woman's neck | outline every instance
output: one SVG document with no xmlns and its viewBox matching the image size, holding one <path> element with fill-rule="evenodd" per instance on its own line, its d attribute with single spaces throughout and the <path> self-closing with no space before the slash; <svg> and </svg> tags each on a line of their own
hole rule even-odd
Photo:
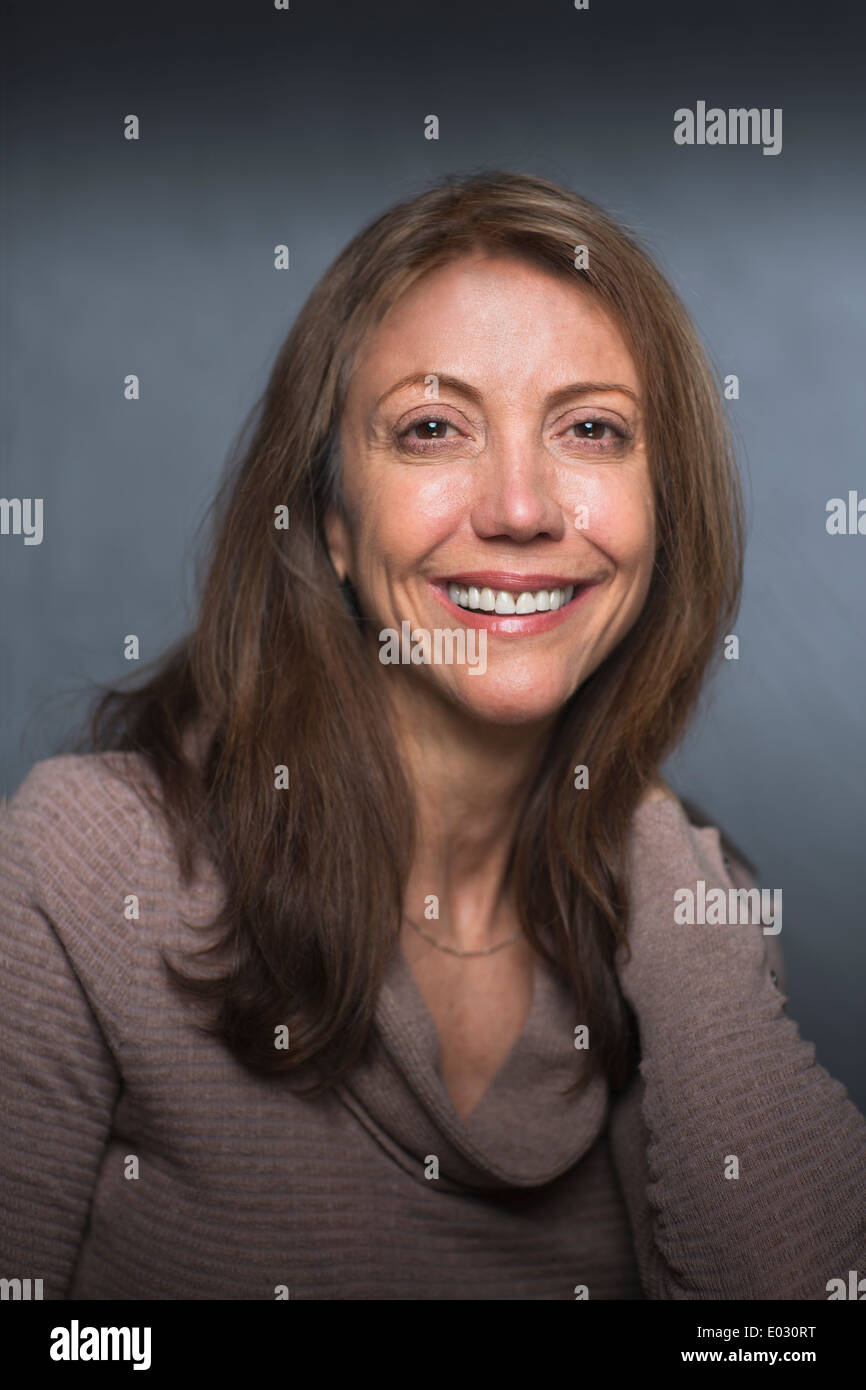
<svg viewBox="0 0 866 1390">
<path fill-rule="evenodd" d="M 477 720 L 414 681 L 391 687 L 388 702 L 392 727 L 416 808 L 415 852 L 406 891 L 405 910 L 408 916 L 461 950 L 480 950 L 502 939 L 515 920 L 507 879 L 510 854 L 524 801 L 541 759 L 552 721 L 541 725 L 504 726 Z"/>
</svg>

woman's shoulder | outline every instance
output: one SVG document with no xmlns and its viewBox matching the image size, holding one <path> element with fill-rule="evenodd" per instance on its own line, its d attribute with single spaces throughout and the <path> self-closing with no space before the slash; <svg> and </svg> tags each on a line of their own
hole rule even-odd
<svg viewBox="0 0 866 1390">
<path fill-rule="evenodd" d="M 28 845 L 40 859 L 63 846 L 80 854 L 86 862 L 108 861 L 127 862 L 129 851 L 138 843 L 144 822 L 149 817 L 148 792 L 154 790 L 154 779 L 141 755 L 130 753 L 103 752 L 82 754 L 62 754 L 36 762 L 9 799 L 4 799 L 0 813 L 5 838 Z"/>
<path fill-rule="evenodd" d="M 40 1009 L 65 1009 L 71 1019 L 79 1018 L 81 988 L 109 1034 L 117 1000 L 127 998 L 141 953 L 139 903 L 149 876 L 139 853 L 149 814 L 142 791 L 148 780 L 137 754 L 61 754 L 36 763 L 0 811 L 0 964 L 7 980 L 15 980 L 18 996 L 5 1000 L 5 1009 L 21 1008 L 29 1019 L 38 997 Z"/>
<path fill-rule="evenodd" d="M 175 922 L 187 903 L 178 881 L 170 835 L 150 797 L 157 780 L 138 753 L 61 754 L 36 763 L 0 811 L 0 1008 L 19 1038 L 27 1040 L 38 1016 L 40 1026 L 98 1050 L 92 1036 L 93 1018 L 115 1057 L 126 1059 L 131 1040 L 167 1006 L 160 952 L 182 929 Z"/>
<path fill-rule="evenodd" d="M 674 891 L 681 893 L 696 880 L 704 880 L 706 886 L 735 892 L 739 904 L 741 894 L 758 895 L 762 889 L 760 868 L 734 837 L 720 824 L 718 819 L 693 800 L 671 794 L 642 801 L 634 814 L 629 835 L 629 871 L 639 893 L 667 915 Z M 765 954 L 774 982 L 785 992 L 787 971 L 778 933 L 782 926 L 760 926 Z M 758 908 L 747 898 L 749 914 L 752 921 Z"/>
<path fill-rule="evenodd" d="M 123 1032 L 117 1020 L 128 1017 L 139 995 L 155 1001 L 163 987 L 160 964 L 162 948 L 193 938 L 195 925 L 209 921 L 221 898 L 220 885 L 204 870 L 188 885 L 183 882 L 171 833 L 161 810 L 157 777 L 141 754 L 103 752 L 59 755 L 36 763 L 0 811 L 0 968 L 31 991 L 33 976 L 53 961 L 53 976 L 69 1001 L 81 986 L 107 1031 Z"/>
<path fill-rule="evenodd" d="M 103 752 L 59 755 L 37 762 L 0 810 L 0 882 L 9 914 L 13 903 L 41 910 L 50 920 L 86 926 L 89 931 L 103 916 L 116 914 L 118 901 L 138 892 L 143 879 L 150 877 L 155 862 L 172 854 L 167 828 L 158 822 L 156 779 L 140 754 Z"/>
<path fill-rule="evenodd" d="M 630 841 L 633 846 L 652 846 L 661 838 L 680 845 L 701 843 L 728 876 L 736 880 L 757 881 L 758 869 L 753 861 L 712 815 L 708 814 L 693 800 L 670 793 L 646 798 L 636 808 L 630 829 Z"/>
</svg>

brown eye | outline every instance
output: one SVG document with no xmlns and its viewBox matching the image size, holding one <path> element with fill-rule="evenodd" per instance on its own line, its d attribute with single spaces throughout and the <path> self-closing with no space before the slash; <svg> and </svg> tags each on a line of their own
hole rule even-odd
<svg viewBox="0 0 866 1390">
<path fill-rule="evenodd" d="M 614 434 L 618 434 L 609 422 L 595 420 L 575 421 L 573 427 L 576 431 L 576 437 L 592 440 L 601 440 L 603 430 L 609 430 Z"/>
<path fill-rule="evenodd" d="M 570 422 L 559 436 L 568 448 L 575 442 L 592 448 L 584 447 L 580 452 L 582 457 L 586 458 L 594 455 L 606 455 L 615 456 L 622 452 L 626 442 L 630 437 L 626 429 L 607 419 L 589 417 Z"/>
<path fill-rule="evenodd" d="M 433 417 L 415 422 L 404 432 L 404 436 L 412 434 L 415 439 L 422 440 L 442 438 L 451 422 L 442 419 Z"/>
<path fill-rule="evenodd" d="M 452 421 L 444 417 L 426 415 L 411 422 L 403 428 L 395 432 L 394 438 L 404 451 L 420 456 L 431 457 L 445 452 L 432 446 L 440 443 L 452 446 L 462 437 L 461 432 Z"/>
</svg>

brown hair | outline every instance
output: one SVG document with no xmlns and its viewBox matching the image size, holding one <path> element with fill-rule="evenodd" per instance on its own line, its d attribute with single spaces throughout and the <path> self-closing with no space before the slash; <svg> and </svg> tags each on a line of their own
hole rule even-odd
<svg viewBox="0 0 866 1390">
<path fill-rule="evenodd" d="M 192 879 L 197 849 L 208 851 L 226 889 L 209 954 L 220 970 L 189 974 L 166 962 L 176 984 L 214 1005 L 211 1029 L 244 1064 L 263 1074 L 291 1070 L 311 1061 L 325 1085 L 341 1077 L 361 1054 L 370 1032 L 382 975 L 400 930 L 403 891 L 414 850 L 411 792 L 376 706 L 360 618 L 331 566 L 322 531 L 325 512 L 339 500 L 338 427 L 350 371 L 367 333 L 418 277 L 470 251 L 514 254 L 590 289 L 619 325 L 642 377 L 644 418 L 656 501 L 657 557 L 642 617 L 563 709 L 525 806 L 511 860 L 514 890 L 525 934 L 572 988 L 576 1014 L 591 1030 L 588 1075 L 601 1071 L 616 1090 L 626 1083 L 637 1059 L 635 1022 L 618 986 L 614 958 L 630 919 L 625 864 L 629 824 L 638 800 L 692 716 L 708 667 L 737 610 L 742 572 L 743 522 L 739 483 L 714 370 L 679 299 L 636 239 L 599 206 L 544 179 L 498 171 L 448 179 L 384 213 L 353 239 L 315 286 L 286 339 L 219 494 L 196 626 L 136 689 L 109 688 L 91 711 L 86 747 L 140 753 L 153 773 L 185 881 Z M 591 791 L 575 795 L 572 770 L 579 763 L 591 768 Z M 289 768 L 290 790 L 275 790 L 275 766 Z M 278 1024 L 290 1027 L 290 1049 L 273 1047 Z M 279 506 L 289 507 L 289 530 L 273 524 Z M 588 268 L 575 269 L 575 248 L 588 247 Z M 204 730 L 198 755 L 186 735 Z"/>
</svg>

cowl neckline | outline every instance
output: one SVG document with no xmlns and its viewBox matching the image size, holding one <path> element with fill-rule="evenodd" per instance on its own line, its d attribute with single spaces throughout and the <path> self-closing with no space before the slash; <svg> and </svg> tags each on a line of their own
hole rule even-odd
<svg viewBox="0 0 866 1390">
<path fill-rule="evenodd" d="M 547 1184 L 575 1164 L 599 1137 L 607 1118 L 609 1098 L 607 1081 L 596 1075 L 581 1091 L 568 1093 L 566 1088 L 580 1078 L 586 1065 L 586 1053 L 574 1047 L 574 1029 L 580 1022 L 569 989 L 540 957 L 536 957 L 532 1002 L 524 1028 L 483 1095 L 464 1121 L 458 1116 L 441 1077 L 438 1031 L 399 942 L 389 961 L 378 999 L 374 1027 L 366 1054 L 337 1087 L 337 1093 L 379 1143 L 403 1168 L 424 1182 L 430 1159 L 437 1158 L 439 1186 L 476 1189 L 531 1188 Z"/>
</svg>

